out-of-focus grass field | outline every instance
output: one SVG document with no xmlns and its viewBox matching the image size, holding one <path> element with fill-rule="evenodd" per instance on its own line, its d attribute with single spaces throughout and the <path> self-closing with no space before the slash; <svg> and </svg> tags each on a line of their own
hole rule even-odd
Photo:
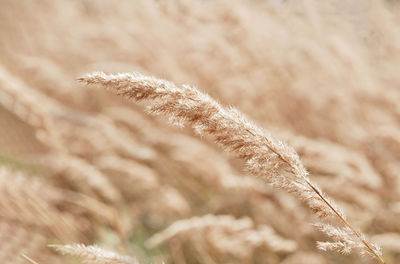
<svg viewBox="0 0 400 264">
<path fill-rule="evenodd" d="M 124 255 L 135 256 L 142 263 L 270 263 L 295 264 L 376 263 L 372 258 L 317 250 L 315 241 L 326 241 L 326 237 L 311 225 L 316 218 L 305 204 L 286 192 L 274 188 L 246 172 L 241 161 L 222 151 L 208 137 L 199 137 L 189 129 L 172 127 L 163 119 L 146 115 L 145 105 L 136 105 L 100 89 L 85 87 L 75 79 L 92 71 L 117 72 L 138 72 L 198 87 L 225 105 L 235 106 L 271 133 L 295 148 L 314 181 L 347 213 L 347 219 L 382 247 L 387 264 L 400 263 L 400 78 L 400 10 L 397 1 L 354 0 L 344 1 L 201 0 L 67 1 L 34 0 L 28 1 L 2 0 L 0 11 L 0 242 L 0 263 L 27 263 L 21 253 L 40 263 L 77 263 L 76 259 L 59 255 L 47 244 L 95 244 Z M 183 229 L 172 236 L 163 231 L 173 223 Z M 148 241 L 157 234 L 165 236 L 157 246 Z M 252 243 L 246 234 L 262 242 Z M 270 230 L 267 236 L 259 230 Z"/>
</svg>

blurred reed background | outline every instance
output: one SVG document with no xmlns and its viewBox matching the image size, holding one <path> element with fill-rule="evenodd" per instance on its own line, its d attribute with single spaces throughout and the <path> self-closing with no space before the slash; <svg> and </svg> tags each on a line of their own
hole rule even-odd
<svg viewBox="0 0 400 264">
<path fill-rule="evenodd" d="M 400 10 L 398 1 L 358 0 L 286 0 L 165 0 L 101 1 L 1 0 L 0 12 L 0 263 L 80 263 L 79 258 L 61 255 L 56 252 L 80 256 L 88 263 L 136 263 L 133 259 L 115 254 L 132 256 L 140 263 L 274 263 L 290 264 L 377 263 L 372 258 L 321 251 L 316 248 L 316 241 L 325 241 L 327 237 L 312 225 L 316 218 L 308 206 L 292 195 L 268 185 L 245 170 L 242 161 L 222 151 L 207 137 L 198 137 L 191 129 L 171 127 L 165 118 L 156 118 L 146 114 L 146 104 L 135 104 L 102 90 L 80 84 L 75 79 L 89 72 L 100 71 L 110 73 L 135 71 L 183 84 L 195 85 L 223 104 L 235 106 L 262 127 L 295 148 L 314 181 L 346 212 L 350 222 L 383 248 L 386 263 L 400 263 L 400 74 Z M 96 245 L 108 251 L 74 244 Z M 48 247 L 49 244 L 69 245 Z"/>
</svg>

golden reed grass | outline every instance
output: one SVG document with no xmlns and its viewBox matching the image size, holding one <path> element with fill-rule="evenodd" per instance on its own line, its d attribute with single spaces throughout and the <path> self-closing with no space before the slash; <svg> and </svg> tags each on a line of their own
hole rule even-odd
<svg viewBox="0 0 400 264">
<path fill-rule="evenodd" d="M 172 123 L 179 125 L 190 125 L 198 134 L 212 136 L 215 142 L 228 151 L 232 152 L 245 161 L 248 169 L 255 175 L 260 176 L 275 186 L 294 194 L 309 205 L 312 210 L 321 219 L 328 217 L 337 217 L 342 223 L 345 228 L 335 227 L 325 223 L 315 225 L 332 238 L 335 242 L 319 242 L 319 248 L 339 251 L 343 253 L 348 253 L 353 249 L 357 249 L 363 254 L 369 254 L 377 258 L 379 262 L 384 263 L 381 250 L 377 245 L 368 242 L 363 234 L 357 231 L 349 224 L 341 210 L 308 178 L 308 174 L 296 152 L 285 143 L 276 139 L 250 121 L 236 109 L 223 107 L 209 96 L 192 87 L 185 85 L 178 87 L 173 83 L 136 73 L 128 74 L 109 75 L 101 73 L 92 73 L 78 80 L 90 85 L 97 84 L 118 94 L 137 101 L 146 100 L 150 102 L 149 112 L 157 115 L 162 114 L 167 116 Z"/>
<path fill-rule="evenodd" d="M 400 176 L 399 73 L 399 2 L 386 0 L 301 0 L 297 1 L 183 0 L 153 0 L 67 1 L 57 0 L 27 1 L 3 0 L 0 15 L 0 236 L 0 263 L 76 263 L 75 259 L 58 255 L 48 244 L 66 244 L 70 251 L 83 252 L 99 260 L 104 259 L 103 250 L 81 245 L 95 245 L 138 258 L 139 263 L 214 264 L 218 263 L 247 264 L 253 263 L 288 264 L 376 264 L 375 258 L 362 258 L 356 252 L 346 255 L 336 253 L 356 249 L 373 254 L 357 237 L 360 229 L 369 235 L 368 241 L 381 245 L 386 263 L 400 263 Z M 92 71 L 150 73 L 176 83 L 192 83 L 204 89 L 222 104 L 217 103 L 190 87 L 182 87 L 143 76 L 134 76 L 162 91 L 150 103 L 156 113 L 165 113 L 173 123 L 189 124 L 204 135 L 201 139 L 189 128 L 181 129 L 168 125 L 163 118 L 145 114 L 143 105 L 130 103 L 106 92 L 77 85 L 75 77 Z M 242 114 L 221 105 L 234 105 L 258 124 L 288 144 L 283 144 L 244 118 Z M 340 221 L 340 209 L 347 213 L 344 220 L 360 228 L 353 232 Z M 318 242 L 318 247 L 335 251 L 318 252 L 315 241 L 330 240 L 326 233 L 332 238 L 330 242 Z M 284 186 L 285 192 L 264 183 L 262 177 L 277 186 Z M 322 218 L 312 227 L 316 214 Z M 214 139 L 228 152 L 220 151 Z M 248 163 L 249 170 L 243 171 L 244 163 Z M 327 197 L 334 198 L 336 207 Z"/>
<path fill-rule="evenodd" d="M 105 250 L 96 246 L 87 246 L 79 244 L 74 245 L 50 245 L 51 248 L 53 248 L 63 254 L 75 256 L 83 259 L 83 263 L 91 264 L 137 264 L 138 262 L 130 257 L 126 256 L 122 256 L 114 252 Z"/>
</svg>

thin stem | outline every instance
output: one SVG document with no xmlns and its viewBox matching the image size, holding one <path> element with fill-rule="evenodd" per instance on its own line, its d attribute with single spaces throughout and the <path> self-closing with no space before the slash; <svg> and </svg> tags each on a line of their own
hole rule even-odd
<svg viewBox="0 0 400 264">
<path fill-rule="evenodd" d="M 34 264 L 39 264 L 39 263 L 30 258 L 26 255 L 25 254 L 21 254 L 21 256 L 31 263 Z"/>
<path fill-rule="evenodd" d="M 357 237 L 367 248 L 380 262 L 381 264 L 385 264 L 384 260 L 381 258 L 369 244 L 369 243 L 365 241 L 359 233 L 355 230 L 353 228 L 341 215 L 340 213 L 335 210 L 335 209 L 313 185 L 310 181 L 306 179 L 306 182 L 311 189 L 322 199 L 324 203 L 326 203 L 329 207 L 338 217 Z"/>
</svg>

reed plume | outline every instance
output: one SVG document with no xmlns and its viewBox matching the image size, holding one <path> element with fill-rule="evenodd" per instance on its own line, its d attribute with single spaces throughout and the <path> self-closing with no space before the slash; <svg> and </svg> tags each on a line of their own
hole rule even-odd
<svg viewBox="0 0 400 264">
<path fill-rule="evenodd" d="M 283 238 L 277 234 L 274 229 L 266 225 L 262 225 L 256 228 L 251 218 L 245 217 L 236 219 L 230 215 L 207 215 L 199 217 L 194 217 L 176 221 L 164 230 L 152 236 L 146 243 L 148 247 L 154 247 L 166 242 L 179 242 L 175 244 L 187 244 L 187 242 L 198 246 L 198 248 L 204 248 L 211 247 L 210 251 L 217 251 L 216 256 L 225 254 L 235 256 L 239 259 L 247 259 L 258 249 L 274 252 L 288 253 L 293 252 L 298 248 L 294 241 Z"/>
<path fill-rule="evenodd" d="M 334 242 L 327 242 L 319 243 L 319 248 L 324 250 L 331 249 L 344 253 L 348 253 L 353 249 L 358 249 L 362 254 L 366 253 L 375 257 L 380 263 L 384 263 L 381 251 L 378 246 L 367 242 L 363 234 L 353 228 L 348 222 L 342 211 L 309 179 L 308 174 L 299 157 L 293 148 L 280 141 L 248 120 L 244 115 L 234 108 L 225 108 L 209 96 L 192 87 L 185 85 L 178 87 L 173 83 L 136 73 L 130 74 L 126 73 L 122 74 L 112 75 L 97 72 L 78 79 L 80 81 L 90 85 L 100 85 L 115 93 L 136 101 L 150 100 L 149 112 L 156 115 L 164 114 L 169 117 L 171 122 L 178 125 L 191 125 L 199 135 L 210 135 L 216 143 L 226 150 L 233 153 L 246 162 L 247 167 L 253 174 L 261 177 L 275 186 L 294 194 L 309 205 L 312 210 L 322 221 L 328 217 L 333 217 L 339 220 L 345 227 L 338 227 L 322 223 L 317 224 L 318 228 L 332 238 Z"/>
<path fill-rule="evenodd" d="M 105 250 L 96 246 L 87 246 L 80 244 L 74 245 L 49 245 L 53 248 L 64 255 L 70 255 L 80 257 L 84 263 L 91 264 L 139 264 L 136 260 L 130 257 L 126 256 L 122 256 L 114 252 Z"/>
</svg>

